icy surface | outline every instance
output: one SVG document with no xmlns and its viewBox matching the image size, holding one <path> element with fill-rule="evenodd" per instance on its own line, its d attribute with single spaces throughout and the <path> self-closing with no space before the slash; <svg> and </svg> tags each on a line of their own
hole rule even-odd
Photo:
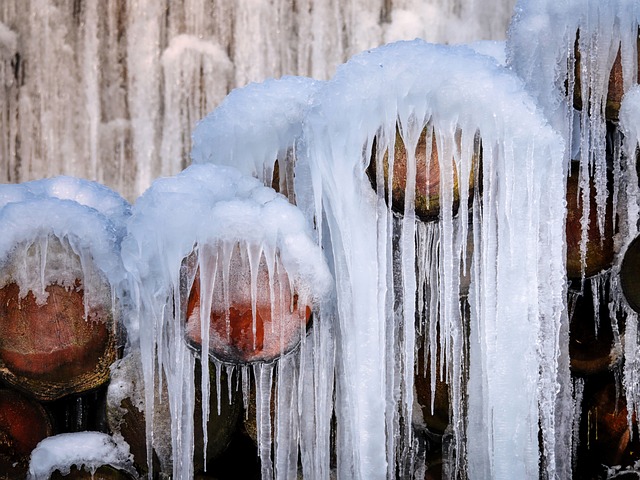
<svg viewBox="0 0 640 480">
<path fill-rule="evenodd" d="M 24 296 L 31 290 L 39 303 L 46 301 L 45 286 L 55 283 L 74 289 L 76 280 L 83 282 L 87 304 L 92 304 L 93 299 L 103 301 L 110 298 L 109 288 L 116 289 L 124 278 L 124 271 L 120 257 L 120 243 L 124 234 L 124 223 L 129 214 L 129 204 L 116 193 L 108 188 L 94 182 L 68 177 L 58 177 L 15 185 L 0 185 L 0 227 L 4 233 L 0 241 L 0 263 L 3 267 L 0 276 L 0 286 L 15 281 L 20 288 L 20 295 Z"/>
<path fill-rule="evenodd" d="M 193 163 L 213 163 L 221 165 L 231 165 L 246 174 L 261 179 L 267 186 L 273 183 L 274 164 L 278 160 L 279 185 L 280 191 L 286 194 L 293 189 L 293 171 L 295 160 L 295 145 L 302 132 L 302 120 L 312 94 L 319 88 L 322 83 L 305 77 L 284 77 L 277 80 L 268 80 L 262 83 L 254 83 L 231 92 L 218 108 L 197 124 L 193 134 L 193 147 L 191 154 Z"/>
<path fill-rule="evenodd" d="M 451 390 L 454 453 L 451 469 L 481 478 L 537 478 L 539 462 L 538 428 L 541 424 L 545 456 L 554 472 L 555 404 L 559 378 L 569 372 L 557 372 L 558 338 L 562 320 L 563 258 L 563 140 L 550 129 L 527 94 L 521 81 L 490 59 L 463 47 L 449 48 L 416 41 L 388 45 L 353 57 L 317 94 L 303 126 L 307 168 L 296 168 L 298 185 L 314 185 L 313 198 L 302 198 L 301 207 L 321 225 L 320 240 L 330 245 L 337 292 L 336 398 L 338 470 L 339 477 L 382 478 L 394 475 L 396 452 L 403 452 L 400 425 L 395 411 L 398 406 L 404 418 L 411 418 L 414 338 L 415 260 L 415 224 L 412 200 L 416 160 L 410 153 L 404 219 L 395 227 L 382 199 L 381 169 L 378 165 L 378 198 L 364 173 L 375 136 L 377 165 L 388 148 L 393 153 L 396 124 L 406 145 L 414 145 L 425 126 L 435 133 L 439 154 L 454 161 L 441 163 L 439 271 L 438 314 L 441 350 L 446 360 L 446 374 Z M 454 168 L 462 186 L 467 185 L 473 166 L 475 133 L 482 139 L 482 194 L 476 197 L 472 217 L 462 208 L 457 218 L 452 216 Z M 464 346 L 465 329 L 460 301 L 460 267 L 470 218 L 475 238 L 470 299 L 471 309 L 469 351 Z M 463 395 L 462 382 L 467 357 L 470 363 L 468 393 Z M 394 227 L 400 248 L 395 262 L 391 257 Z M 472 194 L 465 188 L 460 193 L 462 206 Z M 403 316 L 405 327 L 394 327 Z"/>
<path fill-rule="evenodd" d="M 192 477 L 193 418 L 195 387 L 194 369 L 197 352 L 186 344 L 185 334 L 192 333 L 201 340 L 202 351 L 209 352 L 209 342 L 215 342 L 209 335 L 210 313 L 214 307 L 229 310 L 230 288 L 244 275 L 233 261 L 234 252 L 239 249 L 248 261 L 250 276 L 248 296 L 252 305 L 255 336 L 256 303 L 266 294 L 270 295 L 273 315 L 276 296 L 297 293 L 299 305 L 317 305 L 330 293 L 333 282 L 320 249 L 311 238 L 308 224 L 300 212 L 284 197 L 255 179 L 229 166 L 193 165 L 175 177 L 159 179 L 135 204 L 122 249 L 123 260 L 131 278 L 131 290 L 138 308 L 131 312 L 128 328 L 133 344 L 140 344 L 143 369 L 148 449 L 151 445 L 154 403 L 159 377 L 165 377 L 171 416 L 171 424 L 174 479 Z M 188 295 L 196 272 L 190 265 L 197 266 L 201 281 L 200 308 L 195 314 L 199 316 L 200 332 L 186 332 L 183 324 Z M 209 361 L 203 361 L 200 381 L 203 398 L 203 422 L 206 426 L 209 389 Z M 258 292 L 258 268 L 262 260 L 267 264 L 269 287 Z M 275 278 L 286 272 L 287 281 L 278 283 Z"/>
<path fill-rule="evenodd" d="M 613 203 L 613 221 L 615 226 L 614 249 L 616 256 L 609 275 L 611 284 L 609 299 L 599 299 L 608 303 L 614 336 L 619 332 L 618 322 L 625 321 L 624 346 L 624 381 L 630 424 L 632 412 L 638 406 L 637 347 L 637 315 L 623 302 L 617 274 L 626 246 L 637 235 L 638 203 L 638 181 L 636 169 L 637 127 L 639 118 L 637 114 L 638 50 L 640 19 L 640 3 L 632 0 L 599 1 L 595 0 L 566 2 L 521 0 L 517 4 L 507 43 L 508 63 L 524 80 L 528 89 L 538 101 L 549 121 L 563 136 L 567 144 L 565 163 L 568 170 L 570 160 L 579 161 L 579 193 L 582 205 L 582 236 L 580 248 L 583 276 L 587 259 L 587 235 L 590 230 L 604 231 L 607 200 Z M 598 224 L 589 226 L 591 203 L 588 199 L 595 196 Z M 612 77 L 619 82 L 617 90 L 610 91 Z M 616 352 L 622 349 L 620 339 L 614 338 Z M 619 127 L 614 129 L 617 118 L 616 109 L 619 105 Z M 607 181 L 608 173 L 612 173 L 613 181 L 611 187 Z"/>
<path fill-rule="evenodd" d="M 136 476 L 136 472 L 132 464 L 132 458 L 129 451 L 129 446 L 121 437 L 116 439 L 106 434 L 98 432 L 79 432 L 62 434 L 47 438 L 41 441 L 32 452 L 28 474 L 27 478 L 31 480 L 47 480 L 54 471 L 59 470 L 62 475 L 69 474 L 71 467 L 75 465 L 79 469 L 84 468 L 93 474 L 99 467 L 107 465 L 127 472 Z"/>
<path fill-rule="evenodd" d="M 563 312 L 564 269 L 562 256 L 564 176 L 562 139 L 549 128 L 519 79 L 500 67 L 501 54 L 497 45 L 475 45 L 490 58 L 465 47 L 453 48 L 406 41 L 362 53 L 340 68 L 333 79 L 306 91 L 281 82 L 268 93 L 263 111 L 255 107 L 249 90 L 239 90 L 197 128 L 196 141 L 213 139 L 207 154 L 196 144 L 193 160 L 235 164 L 268 184 L 275 154 L 293 141 L 296 152 L 294 175 L 295 200 L 316 230 L 336 282 L 336 300 L 317 313 L 312 340 L 307 339 L 300 351 L 300 371 L 281 360 L 278 371 L 255 366 L 259 448 L 263 465 L 263 478 L 286 476 L 288 459 L 296 452 L 295 442 L 278 440 L 283 428 L 299 439 L 304 476 L 326 479 L 329 453 L 327 408 L 334 397 L 337 426 L 336 449 L 338 478 L 384 478 L 411 474 L 411 425 L 402 419 L 412 418 L 415 330 L 413 319 L 417 313 L 422 320 L 418 331 L 427 337 L 433 367 L 437 350 L 451 391 L 453 443 L 448 460 L 449 474 L 497 478 L 537 478 L 539 463 L 538 427 L 542 424 L 543 466 L 552 477 L 556 469 L 554 454 L 570 459 L 570 442 L 563 444 L 573 427 L 572 407 L 564 418 L 556 408 L 563 407 L 558 391 L 563 385 L 570 389 L 567 353 L 562 351 L 569 330 Z M 394 219 L 383 199 L 381 160 L 387 149 L 393 154 L 396 125 L 406 145 L 414 146 L 424 127 L 435 135 L 438 152 L 453 162 L 441 164 L 441 213 L 438 225 L 425 231 L 416 225 L 412 193 L 415 182 L 415 157 L 408 148 L 408 176 L 404 219 Z M 264 118 L 284 107 L 290 111 L 290 99 L 299 93 L 311 103 L 300 102 L 296 115 L 302 119 L 302 137 L 297 139 L 299 127 L 285 124 L 281 130 L 296 132 L 237 152 L 235 146 L 241 142 L 221 120 L 230 115 L 226 108 L 252 109 L 249 118 Z M 298 408 L 277 406 L 275 433 L 265 414 L 274 384 L 298 393 Z M 464 186 L 482 169 L 482 192 L 461 188 L 460 205 L 473 196 L 474 210 L 452 216 L 454 176 Z M 378 196 L 371 187 L 365 171 L 370 157 L 377 159 Z M 305 399 L 310 412 L 299 426 L 291 420 L 304 413 Z M 469 296 L 470 315 L 461 307 L 460 296 Z M 473 222 L 472 248 L 467 246 L 468 222 Z M 479 166 L 477 137 L 482 139 L 483 161 Z M 293 367 L 295 373 L 282 377 L 280 369 Z M 320 379 L 335 376 L 336 386 Z M 304 427 L 307 418 L 315 418 L 315 424 Z M 257 91 L 273 84 L 249 86 Z M 275 448 L 275 465 L 271 464 L 271 448 Z M 435 367 L 429 373 L 435 382 Z"/>
</svg>

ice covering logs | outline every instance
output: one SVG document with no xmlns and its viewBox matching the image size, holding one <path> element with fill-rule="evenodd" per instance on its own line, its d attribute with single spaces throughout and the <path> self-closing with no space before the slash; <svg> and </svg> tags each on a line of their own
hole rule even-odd
<svg viewBox="0 0 640 480">
<path fill-rule="evenodd" d="M 311 239 L 309 227 L 301 213 L 282 196 L 255 179 L 231 167 L 208 165 L 193 165 L 175 177 L 156 180 L 135 204 L 122 251 L 124 263 L 131 276 L 131 291 L 137 307 L 132 311 L 128 330 L 133 342 L 139 342 L 142 359 L 148 442 L 152 439 L 155 383 L 161 376 L 165 377 L 171 418 L 173 472 L 174 478 L 187 478 L 193 475 L 193 420 L 195 400 L 195 363 L 197 355 L 201 358 L 202 420 L 205 426 L 209 415 L 209 356 L 216 364 L 216 380 L 219 385 L 221 362 L 234 363 L 270 360 L 290 350 L 304 339 L 311 306 L 318 306 L 331 290 L 332 280 L 320 249 Z M 207 432 L 203 432 L 206 449 Z"/>
<path fill-rule="evenodd" d="M 566 143 L 565 164 L 567 171 L 576 169 L 570 166 L 570 159 L 579 162 L 576 179 L 571 181 L 578 188 L 566 191 L 575 198 L 568 202 L 578 204 L 581 230 L 579 246 L 580 267 L 582 280 L 591 273 L 591 247 L 602 250 L 612 244 L 614 255 L 611 269 L 594 277 L 590 280 L 595 312 L 599 310 L 599 302 L 608 305 L 613 357 L 623 355 L 622 382 L 626 398 L 628 427 L 631 431 L 640 403 L 637 315 L 623 299 L 620 284 L 625 282 L 621 269 L 622 254 L 638 232 L 638 180 L 636 168 L 638 140 L 639 110 L 638 94 L 640 3 L 633 0 L 566 2 L 520 0 L 517 4 L 507 43 L 507 62 L 522 78 L 554 128 L 561 133 Z M 575 251 L 567 251 L 567 263 L 578 255 Z M 596 313 L 594 330 L 597 336 L 599 317 Z M 609 285 L 604 295 L 603 284 Z M 613 240 L 607 237 L 613 231 Z"/>
<path fill-rule="evenodd" d="M 109 378 L 109 366 L 115 360 L 116 326 L 119 320 L 119 306 L 116 293 L 124 276 L 119 250 L 129 206 L 117 193 L 96 183 L 67 177 L 58 177 L 53 179 L 30 182 L 19 185 L 2 185 L 0 189 L 0 228 L 3 233 L 0 243 L 0 374 L 5 381 L 29 392 L 40 400 L 52 400 L 70 393 L 77 393 L 99 386 Z"/>
<path fill-rule="evenodd" d="M 313 358 L 312 372 L 335 372 L 336 447 L 338 475 L 342 478 L 384 478 L 407 474 L 411 466 L 411 429 L 415 338 L 416 314 L 428 339 L 426 353 L 435 360 L 436 331 L 440 331 L 440 353 L 451 392 L 453 440 L 450 468 L 488 478 L 537 476 L 539 461 L 538 430 L 542 426 L 544 468 L 553 473 L 557 468 L 555 454 L 570 459 L 570 452 L 556 450 L 556 439 L 562 436 L 561 413 L 555 409 L 557 385 L 567 381 L 569 368 L 559 369 L 562 298 L 564 267 L 562 256 L 564 178 L 562 142 L 537 112 L 521 81 L 490 59 L 465 48 L 450 48 L 417 41 L 399 43 L 362 53 L 339 68 L 334 78 L 310 93 L 301 136 L 296 142 L 295 199 L 311 224 L 316 226 L 318 243 L 323 246 L 336 282 L 336 301 L 314 317 L 314 325 L 333 325 L 328 337 L 319 337 L 318 353 L 335 344 L 335 356 Z M 435 251 L 419 252 L 415 242 L 420 235 L 415 223 L 416 143 L 428 124 L 439 154 L 454 161 L 440 163 L 440 213 Z M 386 207 L 385 184 L 382 158 L 394 159 L 396 127 L 407 149 L 407 173 L 403 220 L 397 222 Z M 299 440 L 305 474 L 322 476 L 329 455 L 323 446 L 305 455 L 307 442 L 319 439 L 326 445 L 327 427 L 310 433 L 300 425 Z M 483 146 L 482 196 L 468 188 L 479 137 Z M 460 303 L 460 270 L 471 272 L 470 313 L 466 315 Z M 427 302 L 416 277 L 416 256 L 429 255 L 430 262 L 419 262 L 418 277 L 438 286 Z M 215 123 L 203 121 L 194 132 L 194 145 L 213 137 Z M 277 111 L 297 112 L 291 99 L 299 96 L 293 88 L 282 92 Z M 453 216 L 454 179 L 458 178 L 460 204 L 475 203 L 470 214 L 465 208 Z M 377 196 L 365 174 L 371 155 L 376 159 Z M 250 150 L 250 158 L 273 162 L 275 147 L 265 153 L 259 146 Z M 238 159 L 245 174 L 259 174 L 269 168 Z M 203 156 L 196 147 L 193 160 L 228 163 L 228 156 Z M 219 136 L 215 147 L 226 153 L 237 139 Z M 473 231 L 473 262 L 465 263 L 467 236 Z M 313 394 L 305 384 L 293 382 L 301 399 Z M 322 402 L 317 402 L 316 421 L 328 422 Z M 288 455 L 276 441 L 276 457 Z M 233 101 L 241 102 L 244 90 L 238 90 Z M 260 117 L 280 118 L 261 111 Z M 536 246 L 544 242 L 544 254 Z M 431 370 L 432 386 L 437 372 Z M 507 454 L 515 449 L 522 455 Z"/>
</svg>

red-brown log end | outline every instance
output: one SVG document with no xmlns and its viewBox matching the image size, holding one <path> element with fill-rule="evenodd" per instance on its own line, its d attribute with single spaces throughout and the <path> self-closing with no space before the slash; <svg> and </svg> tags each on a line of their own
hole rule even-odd
<svg viewBox="0 0 640 480">
<path fill-rule="evenodd" d="M 40 400 L 53 400 L 70 393 L 77 393 L 97 387 L 109 379 L 109 365 L 116 359 L 114 331 L 111 314 L 103 307 L 92 309 L 90 320 L 85 319 L 84 297 L 82 289 L 68 289 L 55 284 L 45 287 L 49 297 L 44 305 L 38 305 L 32 291 L 20 299 L 18 284 L 12 283 L 0 288 L 0 377 L 19 388 L 30 392 Z"/>
<path fill-rule="evenodd" d="M 593 276 L 611 267 L 614 259 L 614 252 L 613 207 L 611 195 L 608 196 L 606 206 L 604 232 L 601 239 L 597 221 L 597 209 L 594 184 L 590 181 L 590 201 L 585 268 L 585 277 Z M 567 180 L 567 189 L 566 193 L 567 209 L 566 227 L 567 257 L 566 262 L 567 274 L 568 278 L 581 278 L 582 272 L 581 252 L 580 247 L 582 235 L 582 192 L 579 192 L 579 175 L 577 162 L 573 162 L 571 174 Z"/>
<path fill-rule="evenodd" d="M 53 433 L 50 419 L 43 407 L 35 401 L 20 393 L 9 389 L 0 389 L 0 478 L 25 478 L 28 469 L 31 452 L 39 442 Z"/>
<path fill-rule="evenodd" d="M 276 299 L 276 307 L 272 316 L 271 303 L 263 303 L 258 299 L 256 306 L 255 331 L 251 304 L 247 302 L 246 292 L 239 292 L 233 289 L 248 289 L 249 285 L 230 285 L 230 308 L 226 312 L 221 305 L 213 305 L 211 310 L 209 335 L 210 339 L 210 353 L 219 360 L 231 363 L 248 363 L 262 361 L 268 362 L 276 359 L 295 348 L 305 333 L 311 317 L 311 308 L 307 306 L 299 306 L 297 294 L 292 296 L 288 289 L 283 289 L 283 304 L 292 308 L 279 308 L 280 300 Z M 202 344 L 200 313 L 200 277 L 198 272 L 189 295 L 187 310 L 186 333 L 189 341 L 199 349 Z M 268 289 L 268 282 L 265 272 L 261 271 L 258 280 L 258 289 Z"/>
</svg>

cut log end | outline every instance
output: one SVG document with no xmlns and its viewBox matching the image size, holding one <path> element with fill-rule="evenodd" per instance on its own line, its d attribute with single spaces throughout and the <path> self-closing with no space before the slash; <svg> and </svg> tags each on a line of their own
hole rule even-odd
<svg viewBox="0 0 640 480">
<path fill-rule="evenodd" d="M 415 202 L 414 207 L 416 217 L 424 221 L 433 221 L 439 219 L 441 207 L 441 179 L 440 166 L 435 134 L 431 135 L 431 144 L 428 152 L 427 145 L 427 128 L 421 134 L 415 151 L 416 169 Z M 404 214 L 406 188 L 407 182 L 408 154 L 399 131 L 397 131 L 395 140 L 391 199 L 393 212 Z M 376 148 L 374 143 L 371 160 L 366 173 L 374 189 L 377 189 L 376 170 Z M 453 169 L 453 216 L 458 211 L 460 196 L 458 184 L 458 175 L 454 164 Z M 384 153 L 383 164 L 384 188 L 385 201 L 388 197 L 389 164 L 388 157 L 388 151 Z M 475 183 L 472 171 L 469 183 L 469 190 L 471 192 Z"/>
<path fill-rule="evenodd" d="M 270 362 L 294 349 L 299 344 L 311 319 L 311 307 L 298 305 L 298 297 L 287 288 L 282 289 L 282 298 L 275 298 L 273 312 L 271 302 L 257 302 L 255 312 L 255 322 L 251 304 L 247 297 L 248 285 L 233 285 L 231 289 L 230 309 L 226 310 L 219 304 L 214 304 L 211 309 L 209 335 L 209 352 L 212 357 L 222 362 L 233 363 Z M 200 291 L 201 293 L 200 277 L 198 272 L 191 289 L 188 302 L 185 328 L 188 341 L 198 349 L 202 348 L 202 341 Z M 266 271 L 261 271 L 258 281 L 258 289 L 268 292 L 268 281 Z"/>
<path fill-rule="evenodd" d="M 591 277 L 610 268 L 614 259 L 613 205 L 611 195 L 608 196 L 606 206 L 604 232 L 600 232 L 598 228 L 598 217 L 594 183 L 590 181 L 590 201 L 587 237 L 587 246 L 584 270 L 584 277 Z M 571 174 L 567 181 L 566 199 L 567 203 L 566 233 L 567 249 L 567 256 L 566 260 L 567 276 L 574 279 L 582 277 L 583 270 L 581 252 L 582 224 L 582 194 L 579 190 L 579 169 L 577 162 L 573 162 Z"/>
<path fill-rule="evenodd" d="M 109 379 L 109 367 L 116 357 L 114 329 L 112 317 L 106 307 L 97 307 L 92 309 L 89 319 L 85 318 L 84 298 L 82 289 L 68 289 L 55 284 L 46 287 L 48 298 L 45 304 L 39 305 L 31 291 L 21 299 L 18 284 L 12 283 L 0 288 L 0 377 L 19 388 L 30 392 L 40 400 L 53 400 L 70 393 L 77 393 L 97 387 Z"/>
<path fill-rule="evenodd" d="M 27 472 L 31 452 L 40 441 L 52 434 L 52 427 L 50 419 L 43 407 L 33 400 L 13 390 L 0 389 L 0 474 L 8 475 L 8 478 L 24 478 Z"/>
<path fill-rule="evenodd" d="M 619 48 L 610 72 L 607 88 L 607 93 L 605 109 L 605 116 L 607 120 L 618 121 L 621 102 L 625 92 L 624 87 L 621 52 Z M 574 72 L 575 84 L 573 94 L 573 106 L 578 110 L 582 110 L 584 102 L 581 90 L 581 55 L 578 45 L 578 38 L 576 38 L 574 50 L 575 60 L 575 68 Z M 640 80 L 640 37 L 637 44 L 637 49 L 638 69 L 635 78 L 632 83 L 638 83 Z"/>
</svg>

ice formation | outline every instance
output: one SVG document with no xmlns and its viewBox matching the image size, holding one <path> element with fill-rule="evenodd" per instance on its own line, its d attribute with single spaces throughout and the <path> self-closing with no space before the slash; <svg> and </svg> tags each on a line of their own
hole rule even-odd
<svg viewBox="0 0 640 480">
<path fill-rule="evenodd" d="M 504 39 L 514 0 L 364 0 L 250 0 L 226 1 L 192 0 L 174 1 L 168 9 L 152 0 L 134 0 L 60 4 L 52 0 L 4 0 L 0 6 L 0 100 L 3 109 L 0 118 L 0 182 L 21 182 L 64 173 L 105 183 L 133 202 L 158 176 L 176 174 L 187 165 L 190 134 L 197 119 L 204 117 L 232 88 L 283 75 L 305 75 L 320 79 L 328 79 L 338 65 L 357 52 L 391 40 L 410 39 L 420 36 L 437 42 L 469 41 L 483 38 Z"/>
<path fill-rule="evenodd" d="M 0 186 L 0 223 L 3 233 L 0 243 L 0 259 L 1 265 L 0 286 L 15 281 L 20 288 L 20 295 L 24 296 L 31 290 L 39 303 L 46 301 L 45 287 L 54 282 L 69 288 L 76 288 L 76 281 L 80 280 L 85 293 L 85 309 L 96 302 L 112 302 L 125 276 L 119 250 L 125 227 L 124 223 L 129 214 L 129 204 L 114 191 L 97 183 L 70 177 L 57 177 L 15 185 L 7 184 Z"/>
<path fill-rule="evenodd" d="M 266 185 L 273 185 L 275 164 L 278 160 L 278 189 L 293 201 L 293 172 L 296 155 L 296 142 L 302 134 L 302 120 L 311 96 L 323 82 L 304 77 L 284 77 L 277 80 L 270 80 L 260 83 L 254 83 L 231 92 L 222 103 L 196 126 L 193 133 L 192 161 L 196 164 L 213 162 L 222 165 L 231 165 L 246 174 L 261 179 Z"/>
<path fill-rule="evenodd" d="M 637 88 L 640 57 L 640 4 L 632 0 L 601 2 L 595 0 L 562 2 L 521 0 L 517 4 L 507 43 L 508 63 L 522 78 L 552 124 L 563 136 L 567 145 L 564 158 L 568 170 L 570 160 L 579 161 L 579 181 L 582 204 L 582 230 L 581 253 L 583 273 L 587 255 L 588 228 L 604 231 L 607 197 L 613 200 L 613 219 L 615 227 L 614 248 L 617 255 L 610 271 L 603 273 L 611 283 L 609 299 L 593 299 L 609 302 L 616 350 L 623 349 L 618 336 L 620 318 L 626 323 L 624 335 L 624 383 L 631 426 L 632 411 L 638 407 L 637 352 L 637 316 L 623 301 L 617 275 L 626 246 L 637 235 L 638 203 L 638 180 L 636 171 L 637 125 Z M 590 211 L 589 195 L 596 195 L 597 225 L 588 226 Z M 592 282 L 592 291 L 599 292 L 597 283 L 607 280 L 597 276 Z M 613 186 L 607 187 L 607 172 L 612 172 Z"/>
<path fill-rule="evenodd" d="M 149 448 L 151 447 L 153 410 L 156 380 L 162 376 L 166 379 L 172 423 L 173 478 L 189 478 L 193 475 L 192 454 L 196 350 L 190 348 L 185 338 L 190 332 L 184 325 L 187 300 L 197 270 L 188 268 L 190 263 L 196 262 L 201 282 L 199 320 L 202 351 L 211 353 L 219 347 L 209 327 L 211 314 L 217 301 L 229 310 L 234 284 L 244 280 L 236 262 L 238 255 L 250 266 L 250 298 L 253 315 L 253 335 L 256 334 L 256 302 L 265 297 L 274 315 L 285 293 L 298 295 L 298 305 L 320 305 L 331 291 L 333 283 L 320 249 L 311 238 L 308 225 L 301 213 L 282 196 L 255 179 L 231 167 L 210 165 L 192 165 L 176 177 L 159 179 L 135 204 L 122 249 L 123 261 L 131 277 L 130 288 L 138 309 L 131 312 L 128 329 L 133 343 L 140 345 L 145 387 L 145 398 Z M 209 361 L 202 363 L 203 424 L 206 424 L 209 389 Z M 265 291 L 258 291 L 258 271 L 262 264 L 267 266 L 269 286 Z M 256 366 L 256 371 L 270 372 L 273 366 Z M 217 361 L 216 378 L 221 378 Z M 228 375 L 232 375 L 234 367 L 229 366 Z"/>
<path fill-rule="evenodd" d="M 128 444 L 121 438 L 114 438 L 106 434 L 98 432 L 78 432 L 62 434 L 46 438 L 40 442 L 32 452 L 27 479 L 32 480 L 47 480 L 57 470 L 63 475 L 68 475 L 73 465 L 80 469 L 84 468 L 93 474 L 99 467 L 107 465 L 127 472 L 135 476 L 136 472 L 133 467 Z"/>
<path fill-rule="evenodd" d="M 556 438 L 564 433 L 555 405 L 559 385 L 568 382 L 568 370 L 557 367 L 562 322 L 564 273 L 562 253 L 563 144 L 561 138 L 550 129 L 516 77 L 491 59 L 464 47 L 448 48 L 417 41 L 394 44 L 360 54 L 338 69 L 334 78 L 318 87 L 303 118 L 302 138 L 297 141 L 294 184 L 296 202 L 317 230 L 318 243 L 322 245 L 336 282 L 336 304 L 319 312 L 319 322 L 314 327 L 314 357 L 303 348 L 295 376 L 276 375 L 279 393 L 283 383 L 297 392 L 300 399 L 314 398 L 315 424 L 305 429 L 300 410 L 287 418 L 300 418 L 297 432 L 304 475 L 314 479 L 328 476 L 329 415 L 332 397 L 299 380 L 336 375 L 335 393 L 337 471 L 339 478 L 390 478 L 409 474 L 411 466 L 411 429 L 416 318 L 432 322 L 420 328 L 427 333 L 430 358 L 435 359 L 438 340 L 452 391 L 454 444 L 451 449 L 451 475 L 462 473 L 491 479 L 521 474 L 522 478 L 537 477 L 539 461 L 538 428 L 542 424 L 544 466 L 550 474 L 556 471 Z M 375 137 L 377 165 L 387 149 L 393 154 L 396 126 L 411 151 L 424 127 L 434 132 L 441 157 L 454 159 L 441 165 L 441 217 L 431 249 L 424 248 L 424 231 L 416 226 L 411 193 L 415 179 L 415 157 L 410 153 L 404 219 L 395 219 L 386 206 L 379 167 L 377 196 L 365 174 Z M 217 139 L 208 148 L 225 153 L 241 140 L 205 130 L 216 124 L 202 122 L 195 133 L 195 146 L 206 136 Z M 460 205 L 475 204 L 470 214 L 463 207 L 455 218 L 452 214 L 454 174 L 464 187 L 482 169 L 483 184 L 475 190 L 462 187 Z M 270 391 L 274 371 L 266 365 L 256 372 L 260 413 L 271 395 L 261 392 L 263 382 Z M 470 315 L 460 306 L 461 272 L 471 272 Z M 255 149 L 249 158 L 272 163 L 277 144 Z M 195 149 L 193 160 L 226 163 L 234 161 L 244 162 L 244 157 L 204 156 Z M 275 441 L 276 458 L 290 458 L 297 445 Z M 465 264 L 467 235 L 474 235 L 472 264 Z M 252 107 L 251 95 L 238 91 L 234 100 Z M 271 439 L 271 423 L 259 418 L 266 441 Z M 478 135 L 482 139 L 483 165 L 476 165 Z M 275 102 L 268 101 L 263 112 L 251 116 L 270 117 Z M 262 462 L 269 461 L 270 446 L 260 445 Z M 259 164 L 245 169 L 259 177 L 264 168 Z M 286 102 L 297 90 L 277 92 Z M 432 287 L 430 296 L 424 293 L 425 278 Z M 279 404 L 275 424 L 281 422 Z M 267 468 L 264 479 L 275 473 Z M 416 298 L 422 299 L 416 312 Z"/>
</svg>

